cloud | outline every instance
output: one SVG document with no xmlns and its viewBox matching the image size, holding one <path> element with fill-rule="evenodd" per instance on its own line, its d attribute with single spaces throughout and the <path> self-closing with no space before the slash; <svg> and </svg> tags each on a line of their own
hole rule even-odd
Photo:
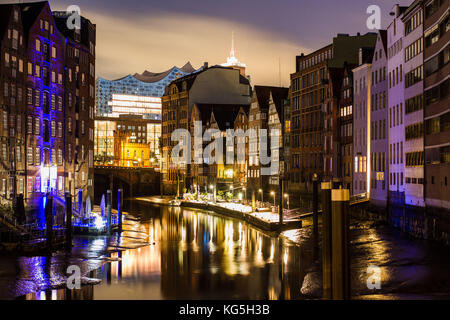
<svg viewBox="0 0 450 320">
<path fill-rule="evenodd" d="M 236 56 L 242 62 L 247 64 L 247 72 L 252 78 L 253 84 L 279 85 L 279 61 L 281 66 L 282 85 L 289 86 L 289 74 L 295 70 L 295 56 L 308 50 L 286 40 L 276 33 L 266 32 L 245 24 L 191 14 L 166 14 L 149 19 L 143 18 L 132 20 L 95 14 L 95 22 L 97 26 L 97 76 L 112 79 L 147 70 L 155 72 L 163 71 L 175 65 L 180 66 L 189 61 L 198 69 L 206 60 L 210 65 L 219 64 L 225 62 L 229 52 L 231 43 L 231 32 L 235 31 Z"/>
</svg>

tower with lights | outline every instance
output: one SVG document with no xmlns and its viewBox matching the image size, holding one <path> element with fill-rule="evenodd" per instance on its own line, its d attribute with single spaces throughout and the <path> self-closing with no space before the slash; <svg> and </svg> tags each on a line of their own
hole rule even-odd
<svg viewBox="0 0 450 320">
<path fill-rule="evenodd" d="M 227 58 L 227 62 L 220 65 L 227 67 L 231 67 L 240 71 L 241 76 L 246 76 L 245 73 L 246 65 L 238 60 L 235 55 L 236 52 L 234 42 L 234 32 L 232 32 L 232 43 L 229 57 Z"/>
</svg>

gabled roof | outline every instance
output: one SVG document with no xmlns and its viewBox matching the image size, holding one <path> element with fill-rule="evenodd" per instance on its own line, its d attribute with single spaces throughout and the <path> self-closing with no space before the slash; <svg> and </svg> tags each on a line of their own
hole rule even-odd
<svg viewBox="0 0 450 320">
<path fill-rule="evenodd" d="M 329 68 L 329 76 L 332 86 L 332 97 L 340 98 L 340 94 L 344 70 L 343 68 Z"/>
<path fill-rule="evenodd" d="M 0 39 L 2 39 L 4 34 L 8 28 L 7 28 L 9 24 L 9 20 L 11 16 L 11 12 L 13 7 L 13 4 L 1 4 L 0 7 Z"/>
<path fill-rule="evenodd" d="M 29 31 L 44 8 L 49 3 L 46 1 L 43 1 L 39 2 L 33 2 L 17 4 L 20 6 L 21 10 L 21 14 L 24 36 L 25 34 L 25 40 L 28 41 L 28 39 Z"/>
<path fill-rule="evenodd" d="M 205 126 L 211 120 L 211 114 L 213 114 L 219 128 L 219 130 L 223 131 L 234 128 L 234 123 L 239 112 L 241 107 L 247 115 L 249 111 L 249 105 L 225 104 L 197 104 L 198 109 L 200 113 L 200 119 Z"/>
<path fill-rule="evenodd" d="M 254 85 L 254 93 L 257 98 L 258 104 L 261 110 L 268 110 L 269 108 L 270 95 L 272 95 L 273 100 L 278 114 L 281 115 L 281 111 L 283 107 L 283 100 L 288 98 L 289 88 L 281 87 L 268 86 L 264 86 Z"/>
<path fill-rule="evenodd" d="M 387 53 L 387 30 L 379 30 L 379 35 L 380 35 L 383 46 L 383 48 L 386 55 Z"/>
</svg>

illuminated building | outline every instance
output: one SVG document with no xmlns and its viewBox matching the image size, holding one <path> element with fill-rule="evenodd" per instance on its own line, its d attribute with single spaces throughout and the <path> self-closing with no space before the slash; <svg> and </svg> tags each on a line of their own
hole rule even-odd
<svg viewBox="0 0 450 320">
<path fill-rule="evenodd" d="M 234 31 L 232 34 L 232 43 L 229 57 L 227 58 L 227 62 L 220 65 L 226 67 L 230 67 L 239 71 L 242 76 L 246 76 L 245 72 L 246 66 L 244 63 L 242 63 L 236 58 L 235 53 L 236 53 L 234 41 Z"/>
<path fill-rule="evenodd" d="M 142 115 L 144 117 L 142 118 L 160 120 L 161 118 L 161 97 L 152 97 L 132 95 L 112 94 L 112 100 L 108 104 L 111 109 L 111 113 L 107 113 L 107 117 L 111 117 L 116 118 L 121 115 L 128 114 Z"/>
<path fill-rule="evenodd" d="M 247 184 L 248 178 L 247 174 L 248 170 L 248 158 L 249 148 L 248 143 L 245 143 L 244 162 L 235 161 L 234 166 L 234 180 L 233 184 L 237 186 L 246 186 Z M 249 121 L 248 123 L 249 115 L 249 108 L 241 108 L 238 113 L 234 122 L 234 131 L 243 130 L 241 131 L 246 132 L 249 128 Z M 234 154 L 236 155 L 243 150 L 238 150 L 242 146 L 239 146 L 239 142 L 248 142 L 247 138 L 243 137 L 237 139 L 245 139 L 237 142 L 234 147 Z M 237 161 L 237 155 L 236 158 Z"/>
<path fill-rule="evenodd" d="M 147 151 L 150 156 L 150 166 L 159 167 L 160 161 L 159 141 L 161 134 L 161 96 L 163 95 L 165 86 L 171 81 L 195 71 L 189 62 L 181 68 L 174 67 L 164 72 L 156 73 L 146 71 L 141 74 L 130 75 L 116 80 L 109 80 L 98 78 L 96 84 L 96 103 L 95 138 L 94 156 L 96 165 L 120 165 L 117 158 L 118 151 L 114 149 L 114 130 L 123 127 L 130 128 L 130 139 L 135 139 L 133 143 L 144 144 L 148 145 Z"/>
<path fill-rule="evenodd" d="M 353 67 L 345 63 L 343 70 L 343 78 L 341 84 L 339 98 L 339 106 L 337 118 L 338 118 L 338 130 L 340 149 L 340 153 L 338 157 L 338 176 L 344 188 L 349 189 L 351 193 L 353 189 L 353 146 L 354 142 L 353 135 L 353 75 L 351 69 Z"/>
<path fill-rule="evenodd" d="M 202 121 L 202 134 L 205 130 L 212 129 L 216 129 L 221 132 L 223 139 L 223 151 L 225 155 L 227 148 L 226 143 L 226 131 L 229 129 L 235 129 L 235 124 L 238 118 L 248 113 L 248 105 L 241 106 L 237 105 L 205 104 L 195 104 L 192 110 L 190 127 L 192 132 L 195 121 Z M 203 164 L 198 164 L 192 163 L 190 174 L 191 181 L 194 191 L 198 185 L 200 192 L 209 191 L 208 186 L 213 185 L 217 191 L 222 191 L 226 192 L 230 190 L 229 187 L 234 185 L 235 177 L 235 170 L 237 155 L 236 150 L 234 154 L 235 161 L 232 163 L 227 163 L 224 155 L 223 163 L 214 162 L 215 152 L 212 153 L 212 158 L 203 157 Z M 203 151 L 210 142 L 203 142 Z"/>
<path fill-rule="evenodd" d="M 450 96 L 449 92 L 450 74 L 450 46 L 449 42 L 450 36 L 450 2 L 441 0 L 423 1 L 424 8 L 424 100 L 412 99 L 406 102 L 407 108 L 416 109 L 423 109 L 425 124 L 425 135 L 424 139 L 425 149 L 425 199 L 427 207 L 444 208 L 450 211 Z M 444 210 L 438 209 L 441 214 Z"/>
<path fill-rule="evenodd" d="M 134 115 L 129 114 L 125 115 L 121 115 L 117 118 L 101 117 L 97 117 L 95 123 L 95 144 L 94 148 L 95 158 L 95 165 L 106 166 L 104 165 L 120 166 L 127 163 L 120 160 L 123 159 L 123 149 L 118 151 L 118 146 L 122 144 L 123 142 L 118 134 L 120 132 L 126 136 L 126 142 L 135 145 L 132 153 L 134 156 L 134 150 L 141 150 L 137 153 L 140 154 L 144 151 L 145 157 L 149 162 L 140 162 L 141 166 L 159 167 L 160 163 L 160 156 L 159 141 L 161 134 L 161 122 L 157 120 L 144 119 L 141 115 Z"/>
<path fill-rule="evenodd" d="M 263 86 L 255 85 L 254 87 L 251 105 L 249 113 L 249 128 L 258 129 L 267 129 L 268 138 L 272 129 L 279 129 L 281 134 L 279 144 L 280 149 L 278 151 L 279 157 L 282 153 L 282 138 L 281 117 L 284 100 L 288 98 L 289 88 Z M 269 185 L 273 187 L 278 186 L 279 182 L 279 175 L 274 175 L 270 176 L 266 175 L 261 175 L 261 171 L 262 167 L 269 167 L 266 165 L 261 165 L 260 157 L 259 134 L 257 131 L 256 134 L 249 137 L 248 172 L 247 171 L 248 186 L 252 193 L 256 193 L 259 189 Z M 272 144 L 271 139 L 268 139 L 268 143 Z"/>
<path fill-rule="evenodd" d="M 0 127 L 0 134 L 1 138 L 0 145 L 1 150 L 0 155 L 1 162 L 0 171 L 0 198 L 2 203 L 12 199 L 18 194 L 27 192 L 24 186 L 26 177 L 27 176 L 25 158 L 23 155 L 26 144 L 24 131 L 26 118 L 26 98 L 27 88 L 26 84 L 27 76 L 27 52 L 20 5 L 0 5 L 0 40 L 0 85 L 1 89 L 0 96 L 1 116 Z"/>
<path fill-rule="evenodd" d="M 339 156 L 341 149 L 339 137 L 338 115 L 340 90 L 343 77 L 343 69 L 345 61 L 348 65 L 357 65 L 360 47 L 373 47 L 376 39 L 376 34 L 368 33 L 369 34 L 352 36 L 341 34 L 334 38 L 332 43 L 307 55 L 296 56 L 296 72 L 291 75 L 291 124 L 290 153 L 291 161 L 290 188 L 294 191 L 302 190 L 303 191 L 310 190 L 313 175 L 316 174 L 323 180 L 342 182 L 339 178 L 341 169 L 338 165 Z"/>
<path fill-rule="evenodd" d="M 47 2 L 37 2 L 20 4 L 23 25 L 25 34 L 24 43 L 27 48 L 27 89 L 26 97 L 27 110 L 26 114 L 27 132 L 26 140 L 27 176 L 27 191 L 24 197 L 28 199 L 28 205 L 36 206 L 43 193 L 57 190 L 62 194 L 65 190 L 64 180 L 65 176 L 64 142 L 65 136 L 62 130 L 65 118 L 64 97 L 65 56 L 64 45 L 66 40 L 58 30 Z"/>
<path fill-rule="evenodd" d="M 188 61 L 182 68 L 175 67 L 160 73 L 156 73 L 145 71 L 141 74 L 128 75 L 124 77 L 114 80 L 109 80 L 99 77 L 96 82 L 96 116 L 103 117 L 107 117 L 112 111 L 112 107 L 111 103 L 114 94 L 131 95 L 142 97 L 161 97 L 164 93 L 164 89 L 171 81 L 196 71 Z"/>
<path fill-rule="evenodd" d="M 385 207 L 388 196 L 388 188 L 389 168 L 387 164 L 388 160 L 388 129 L 389 124 L 388 113 L 388 82 L 387 59 L 387 30 L 380 30 L 378 34 L 375 50 L 372 55 L 370 79 L 371 86 L 369 99 L 371 104 L 367 111 L 370 116 L 366 125 L 369 129 L 370 135 L 370 142 L 369 140 L 370 150 L 368 158 L 370 162 L 370 180 L 368 183 L 370 195 L 370 199 L 372 203 Z M 354 117 L 356 117 L 356 108 L 354 104 Z"/>
<path fill-rule="evenodd" d="M 387 199 L 388 168 L 387 164 L 388 158 L 388 102 L 387 92 L 388 88 L 387 69 L 387 30 L 380 30 L 375 48 L 360 48 L 360 65 L 353 69 L 354 78 L 353 85 L 354 96 L 353 113 L 353 127 L 354 147 L 353 156 L 354 160 L 353 185 L 353 194 L 368 193 L 372 203 L 385 207 Z"/>
<path fill-rule="evenodd" d="M 95 26 L 81 16 L 82 32 L 77 36 L 68 32 L 57 22 L 61 14 L 51 12 L 48 2 L 34 2 L 17 4 L 1 5 L 2 24 L 0 30 L 2 37 L 2 66 L 0 74 L 3 91 L 1 97 L 1 126 L 3 139 L 0 143 L 2 160 L 0 187 L 5 200 L 23 193 L 28 209 L 33 210 L 42 207 L 43 193 L 50 192 L 61 199 L 65 191 L 75 192 L 74 188 L 84 188 L 86 194 L 93 192 L 92 188 L 88 190 L 89 180 L 93 177 L 89 168 L 88 154 L 93 155 L 93 117 L 95 52 Z M 80 106 L 74 103 L 73 108 L 68 98 L 71 91 L 75 100 L 85 100 L 86 112 L 80 113 Z M 80 66 L 76 73 L 73 69 L 73 75 L 76 79 L 73 89 L 69 86 L 70 68 L 75 63 Z M 71 179 L 79 174 L 80 184 L 70 186 Z M 71 168 L 72 161 L 80 163 L 74 173 Z M 69 52 L 75 52 L 75 47 L 78 51 L 72 62 Z M 72 131 L 74 136 L 72 145 L 70 135 Z M 70 145 L 75 155 L 69 153 Z M 87 112 L 88 105 L 92 107 L 91 111 Z M 74 119 L 73 124 L 67 119 Z"/>
<path fill-rule="evenodd" d="M 404 178 L 405 167 L 404 158 L 404 147 L 405 133 L 403 108 L 404 104 L 404 90 L 405 90 L 403 69 L 404 65 L 404 48 L 403 43 L 404 29 L 404 25 L 402 21 L 403 14 L 407 7 L 401 7 L 397 5 L 393 8 L 394 17 L 392 22 L 387 29 L 388 35 L 388 63 L 387 71 L 389 84 L 388 97 L 389 119 L 389 181 L 389 198 L 391 202 L 400 204 L 404 203 L 404 191 L 405 193 Z"/>
<path fill-rule="evenodd" d="M 354 136 L 353 155 L 354 159 L 353 186 L 353 194 L 361 194 L 369 191 L 370 181 L 370 173 L 367 161 L 370 154 L 370 126 L 368 120 L 370 124 L 370 103 L 372 86 L 371 83 L 371 74 L 372 68 L 371 64 L 373 55 L 373 50 L 368 57 L 363 57 L 363 51 L 360 49 L 360 57 L 359 66 L 353 69 L 354 89 L 353 95 L 354 99 L 353 105 L 354 111 L 353 124 Z"/>
<path fill-rule="evenodd" d="M 116 162 L 118 166 L 125 167 L 150 167 L 150 152 L 149 145 L 145 143 L 134 142 L 131 135 L 131 131 L 127 130 L 121 130 L 119 129 L 114 132 L 114 162 Z"/>
<path fill-rule="evenodd" d="M 410 108 L 406 109 L 406 102 L 423 96 L 423 12 L 421 0 L 415 0 L 403 14 L 402 19 L 404 26 L 403 46 L 404 54 L 403 72 L 404 82 L 404 97 L 403 108 L 400 104 L 400 113 L 403 113 L 403 120 L 405 131 L 405 137 L 403 153 L 405 169 L 404 173 L 405 199 L 405 204 L 409 205 L 425 207 L 424 194 L 424 128 L 423 109 L 416 110 Z"/>
<path fill-rule="evenodd" d="M 95 64 L 96 26 L 87 19 L 81 16 L 81 29 L 68 29 L 67 23 L 70 13 L 61 11 L 53 14 L 57 28 L 66 37 L 65 53 L 65 66 L 66 70 L 65 85 L 64 111 L 65 161 L 65 189 L 70 191 L 72 195 L 79 196 L 78 190 L 83 189 L 83 202 L 89 196 L 92 200 L 94 195 L 94 186 L 93 182 L 94 176 L 93 168 L 94 160 L 94 118 L 95 96 Z"/>
<path fill-rule="evenodd" d="M 190 165 L 178 164 L 171 161 L 170 157 L 172 149 L 177 143 L 171 140 L 171 135 L 174 130 L 180 128 L 189 129 L 191 124 L 191 115 L 194 104 L 206 104 L 235 105 L 244 106 L 250 104 L 251 90 L 249 80 L 243 76 L 238 71 L 231 68 L 218 66 L 208 67 L 206 63 L 203 70 L 183 77 L 173 81 L 166 87 L 162 102 L 162 158 L 161 165 L 163 192 L 168 193 L 176 193 L 177 180 L 181 180 L 183 187 L 190 189 L 194 179 L 190 170 Z"/>
</svg>

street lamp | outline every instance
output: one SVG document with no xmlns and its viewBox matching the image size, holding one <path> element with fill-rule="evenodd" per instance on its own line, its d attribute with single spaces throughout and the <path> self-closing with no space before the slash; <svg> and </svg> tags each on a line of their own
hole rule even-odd
<svg viewBox="0 0 450 320">
<path fill-rule="evenodd" d="M 246 202 L 246 187 L 243 187 L 242 189 L 244 193 L 244 199 Z"/>
<path fill-rule="evenodd" d="M 274 206 L 274 208 L 276 204 L 275 203 L 275 192 L 273 191 L 271 191 L 271 195 L 273 196 Z"/>
<path fill-rule="evenodd" d="M 211 191 L 212 193 L 213 191 L 213 201 L 215 197 L 214 198 L 214 193 L 213 189 L 214 191 L 214 186 L 211 184 L 209 187 Z"/>
<path fill-rule="evenodd" d="M 263 202 L 263 191 L 264 190 L 260 189 L 258 190 L 261 195 L 261 202 Z"/>
<path fill-rule="evenodd" d="M 284 196 L 287 200 L 287 206 L 288 210 L 290 210 L 289 205 L 289 194 L 285 193 L 287 194 L 284 194 Z"/>
</svg>

